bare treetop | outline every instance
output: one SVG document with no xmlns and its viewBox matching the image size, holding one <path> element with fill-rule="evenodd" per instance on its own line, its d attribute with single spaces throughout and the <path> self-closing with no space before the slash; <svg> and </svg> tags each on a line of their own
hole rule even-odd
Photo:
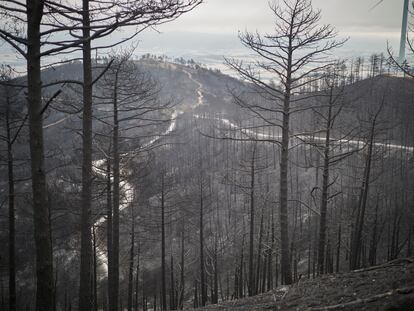
<svg viewBox="0 0 414 311">
<path fill-rule="evenodd" d="M 108 36 L 123 26 L 135 27 L 134 31 L 121 37 L 114 39 L 116 41 L 104 47 L 111 47 L 132 38 L 144 29 L 168 22 L 177 18 L 182 14 L 191 10 L 202 2 L 198 0 L 172 0 L 164 1 L 158 0 L 132 1 L 122 0 L 100 1 L 90 1 L 89 9 L 91 34 L 89 38 L 82 38 L 82 16 L 83 12 L 81 0 L 49 0 L 39 1 L 39 5 L 43 7 L 36 16 L 29 14 L 29 8 L 25 0 L 3 0 L 0 6 L 0 39 L 6 42 L 26 58 L 28 41 L 26 28 L 31 24 L 29 18 L 40 20 L 40 33 L 42 49 L 41 56 L 54 55 L 62 52 L 69 53 L 77 49 L 86 40 L 92 40 Z"/>
<path fill-rule="evenodd" d="M 254 63 L 246 66 L 241 61 L 227 59 L 227 64 L 239 73 L 241 77 L 255 84 L 268 93 L 283 95 L 283 91 L 271 84 L 260 79 L 260 75 L 265 72 L 276 79 L 282 86 L 286 86 L 288 76 L 292 76 L 288 84 L 292 84 L 292 90 L 300 88 L 303 84 L 303 80 L 309 78 L 314 79 L 316 75 L 333 63 L 329 53 L 334 49 L 343 45 L 346 40 L 336 40 L 337 32 L 331 25 L 319 25 L 321 14 L 320 10 L 315 10 L 312 6 L 312 0 L 284 0 L 270 3 L 270 8 L 275 17 L 273 34 L 264 34 L 248 32 L 240 33 L 239 38 L 244 45 L 255 52 L 258 58 Z"/>
</svg>

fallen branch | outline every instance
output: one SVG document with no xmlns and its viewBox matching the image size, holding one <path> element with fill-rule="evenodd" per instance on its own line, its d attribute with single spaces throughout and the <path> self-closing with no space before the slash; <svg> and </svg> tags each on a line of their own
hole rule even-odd
<svg viewBox="0 0 414 311">
<path fill-rule="evenodd" d="M 356 305 L 369 303 L 383 298 L 392 296 L 398 294 L 408 294 L 413 292 L 414 290 L 414 286 L 410 287 L 407 287 L 398 289 L 394 289 L 389 291 L 385 293 L 379 294 L 363 299 L 359 299 L 346 303 L 339 304 L 321 307 L 313 307 L 306 310 L 313 311 L 334 310 L 343 308 L 348 307 L 356 306 Z"/>
<path fill-rule="evenodd" d="M 371 267 L 359 269 L 351 271 L 351 272 L 356 273 L 368 271 L 370 271 L 387 267 L 395 265 L 411 263 L 414 263 L 414 258 L 398 258 L 400 259 L 396 259 L 383 264 Z"/>
</svg>

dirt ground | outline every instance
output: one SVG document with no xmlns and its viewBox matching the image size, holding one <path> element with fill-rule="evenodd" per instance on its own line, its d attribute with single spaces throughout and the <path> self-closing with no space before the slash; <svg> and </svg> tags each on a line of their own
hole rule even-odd
<svg viewBox="0 0 414 311">
<path fill-rule="evenodd" d="M 251 310 L 323 310 L 363 310 L 372 311 L 376 310 L 393 311 L 414 311 L 414 258 L 398 259 L 383 265 L 355 271 L 347 273 L 327 275 L 312 280 L 304 279 L 295 284 L 288 287 L 280 287 L 270 292 L 261 295 L 196 309 L 213 311 L 224 310 L 238 311 Z"/>
</svg>

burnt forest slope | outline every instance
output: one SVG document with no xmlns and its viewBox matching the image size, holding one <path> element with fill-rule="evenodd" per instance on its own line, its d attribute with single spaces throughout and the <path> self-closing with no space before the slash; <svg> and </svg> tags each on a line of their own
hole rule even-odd
<svg viewBox="0 0 414 311">
<path fill-rule="evenodd" d="M 346 273 L 325 275 L 314 279 L 303 278 L 297 283 L 290 286 L 283 286 L 261 295 L 196 309 L 201 310 L 219 311 L 226 310 L 237 311 L 260 310 L 345 310 L 362 310 L 371 311 L 378 310 L 389 311 L 393 310 L 406 311 L 414 310 L 414 257 L 404 259 L 398 259 L 385 264 Z"/>
</svg>

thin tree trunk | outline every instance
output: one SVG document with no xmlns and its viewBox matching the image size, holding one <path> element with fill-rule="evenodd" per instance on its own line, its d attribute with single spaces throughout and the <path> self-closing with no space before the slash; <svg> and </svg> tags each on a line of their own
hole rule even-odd
<svg viewBox="0 0 414 311">
<path fill-rule="evenodd" d="M 263 232 L 263 221 L 264 213 L 262 208 L 261 220 L 260 224 L 259 237 L 257 253 L 256 269 L 256 273 L 254 290 L 254 294 L 258 294 L 259 290 L 260 279 L 261 259 L 262 246 Z"/>
<path fill-rule="evenodd" d="M 41 65 L 40 54 L 41 50 L 40 37 L 40 25 L 43 14 L 43 1 L 39 0 L 27 1 L 27 17 L 28 21 L 27 32 L 27 39 L 28 43 L 27 54 L 27 78 L 28 88 L 27 93 L 28 105 L 31 166 L 34 234 L 36 250 L 36 311 L 53 311 L 53 297 L 54 293 L 53 286 L 53 264 L 51 238 L 47 200 L 47 187 L 44 166 L 43 117 L 41 113 L 42 109 L 41 84 Z"/>
<path fill-rule="evenodd" d="M 180 274 L 181 272 L 180 279 L 180 290 L 179 305 L 179 309 L 182 310 L 183 308 L 184 298 L 185 292 L 184 294 L 185 288 L 185 276 L 184 271 L 185 273 L 184 267 L 185 263 L 184 259 L 185 259 L 184 247 L 185 239 L 185 226 L 184 217 L 183 217 L 182 221 L 182 225 L 181 250 L 181 269 Z"/>
<path fill-rule="evenodd" d="M 57 311 L 57 300 L 58 294 L 57 290 L 58 286 L 58 263 L 56 259 L 55 266 L 55 272 L 54 285 L 54 289 L 53 306 L 53 310 L 56 311 Z"/>
<path fill-rule="evenodd" d="M 275 286 L 277 289 L 279 282 L 279 263 L 278 252 L 276 252 L 275 265 Z"/>
<path fill-rule="evenodd" d="M 93 287 L 94 293 L 93 298 L 94 296 L 93 305 L 93 309 L 94 311 L 98 311 L 98 305 L 97 286 L 97 254 L 96 235 L 96 228 L 94 225 L 92 229 L 93 235 Z"/>
<path fill-rule="evenodd" d="M 379 109 L 371 124 L 370 133 L 368 151 L 367 157 L 364 170 L 363 180 L 361 188 L 360 196 L 359 200 L 357 217 L 355 227 L 354 233 L 352 238 L 351 249 L 350 264 L 350 268 L 353 270 L 358 268 L 360 264 L 360 258 L 362 239 L 362 232 L 364 224 L 366 206 L 368 195 L 372 159 L 373 147 L 373 142 L 375 133 L 376 119 L 380 111 Z"/>
<path fill-rule="evenodd" d="M 291 87 L 291 65 L 292 59 L 291 53 L 288 60 L 288 67 L 284 99 L 282 129 L 281 155 L 280 162 L 280 213 L 279 211 L 280 222 L 281 258 L 281 265 L 282 283 L 287 285 L 292 283 L 292 279 L 290 262 L 289 247 L 288 220 L 288 177 L 289 143 L 290 100 L 291 94 L 290 85 Z"/>
<path fill-rule="evenodd" d="M 218 263 L 217 244 L 217 238 L 215 239 L 214 254 L 213 260 L 214 262 L 214 273 L 213 280 L 214 278 L 213 285 L 213 289 L 212 302 L 213 304 L 217 304 L 218 302 Z"/>
<path fill-rule="evenodd" d="M 266 241 L 265 244 L 267 248 L 266 249 L 264 252 L 264 256 L 262 268 L 262 280 L 261 291 L 262 293 L 266 291 L 267 270 L 268 266 L 269 258 L 269 247 L 270 227 L 270 222 L 268 222 L 266 237 Z"/>
<path fill-rule="evenodd" d="M 268 272 L 267 281 L 267 291 L 269 291 L 273 289 L 273 270 L 272 272 L 273 266 L 273 258 L 275 243 L 275 237 L 274 218 L 274 214 L 272 210 L 271 223 L 271 243 L 269 253 L 268 263 L 267 274 Z"/>
<path fill-rule="evenodd" d="M 132 216 L 131 235 L 130 256 L 129 268 L 128 289 L 128 306 L 127 304 L 128 311 L 133 311 L 133 280 L 134 260 L 134 254 L 135 234 L 135 221 L 134 217 L 133 208 L 132 209 Z"/>
<path fill-rule="evenodd" d="M 243 298 L 244 296 L 243 288 L 244 280 L 243 273 L 244 275 L 244 236 L 243 234 L 242 244 L 240 261 L 240 265 L 238 281 L 238 295 L 237 293 L 238 298 Z"/>
<path fill-rule="evenodd" d="M 164 186 L 165 188 L 164 181 L 164 171 L 161 176 L 161 271 L 162 275 L 161 276 L 161 281 L 162 285 L 161 290 L 161 307 L 163 311 L 167 309 L 166 294 L 166 277 L 165 248 L 165 199 Z"/>
<path fill-rule="evenodd" d="M 251 180 L 250 189 L 250 221 L 249 244 L 249 275 L 248 292 L 249 296 L 253 296 L 257 292 L 255 291 L 254 268 L 254 225 L 255 207 L 254 203 L 255 191 L 255 164 L 256 144 L 254 144 L 251 160 L 251 171 L 250 176 Z"/>
<path fill-rule="evenodd" d="M 138 311 L 139 300 L 138 299 L 139 281 L 139 269 L 140 261 L 139 263 L 140 249 L 139 245 L 138 243 L 137 260 L 136 272 L 135 291 L 135 306 L 134 311 Z"/>
<path fill-rule="evenodd" d="M 207 291 L 205 279 L 204 255 L 204 219 L 203 221 L 204 216 L 203 185 L 203 180 L 201 175 L 200 182 L 200 200 L 199 223 L 199 236 L 200 242 L 199 240 L 200 246 L 200 280 L 201 302 L 201 306 L 205 306 L 207 301 Z"/>
<path fill-rule="evenodd" d="M 82 0 L 83 5 L 82 20 L 83 25 L 82 33 L 84 40 L 82 48 L 83 60 L 83 103 L 82 126 L 82 134 L 83 141 L 82 148 L 83 152 L 82 165 L 82 198 L 81 227 L 80 285 L 79 290 L 79 311 L 90 311 L 92 308 L 92 298 L 93 298 L 91 285 L 92 283 L 92 247 L 91 224 L 92 178 L 92 69 L 91 54 L 90 29 L 89 0 Z"/>
<path fill-rule="evenodd" d="M 373 228 L 371 244 L 369 254 L 369 264 L 372 266 L 376 265 L 377 249 L 377 245 L 378 237 L 377 239 L 378 221 L 378 202 L 376 205 L 375 213 L 374 224 Z"/>
<path fill-rule="evenodd" d="M 14 163 L 12 145 L 12 141 L 10 119 L 10 108 L 9 97 L 7 97 L 6 125 L 7 136 L 8 174 L 8 196 L 9 218 L 9 311 L 16 311 L 16 283 L 15 250 L 15 193 L 14 170 Z"/>
<path fill-rule="evenodd" d="M 118 108 L 118 71 L 116 71 L 113 89 L 113 160 L 113 205 L 112 242 L 113 276 L 113 282 L 112 286 L 113 298 L 110 311 L 117 311 L 119 302 L 119 223 L 120 201 L 120 165 L 119 142 L 119 131 Z"/>
<path fill-rule="evenodd" d="M 113 284 L 113 258 L 112 254 L 113 254 L 112 242 L 113 230 L 112 231 L 113 223 L 113 216 L 112 209 L 113 211 L 112 204 L 113 204 L 112 197 L 111 164 L 111 160 L 109 156 L 107 159 L 106 177 L 107 179 L 107 223 L 107 250 L 108 272 L 108 289 L 107 287 L 108 295 L 108 307 L 109 311 L 110 311 L 113 304 L 113 290 L 112 292 Z"/>
<path fill-rule="evenodd" d="M 340 223 L 338 230 L 338 239 L 337 243 L 336 260 L 336 273 L 339 273 L 340 267 L 340 258 L 341 240 L 341 225 Z"/>
<path fill-rule="evenodd" d="M 326 228 L 327 209 L 329 192 L 329 176 L 330 146 L 330 134 L 332 125 L 333 91 L 333 85 L 330 90 L 329 104 L 326 131 L 324 151 L 324 163 L 323 167 L 322 188 L 322 194 L 320 212 L 319 236 L 318 247 L 318 273 L 323 275 L 324 269 L 324 264 L 325 260 L 324 256 L 325 252 Z"/>
</svg>

